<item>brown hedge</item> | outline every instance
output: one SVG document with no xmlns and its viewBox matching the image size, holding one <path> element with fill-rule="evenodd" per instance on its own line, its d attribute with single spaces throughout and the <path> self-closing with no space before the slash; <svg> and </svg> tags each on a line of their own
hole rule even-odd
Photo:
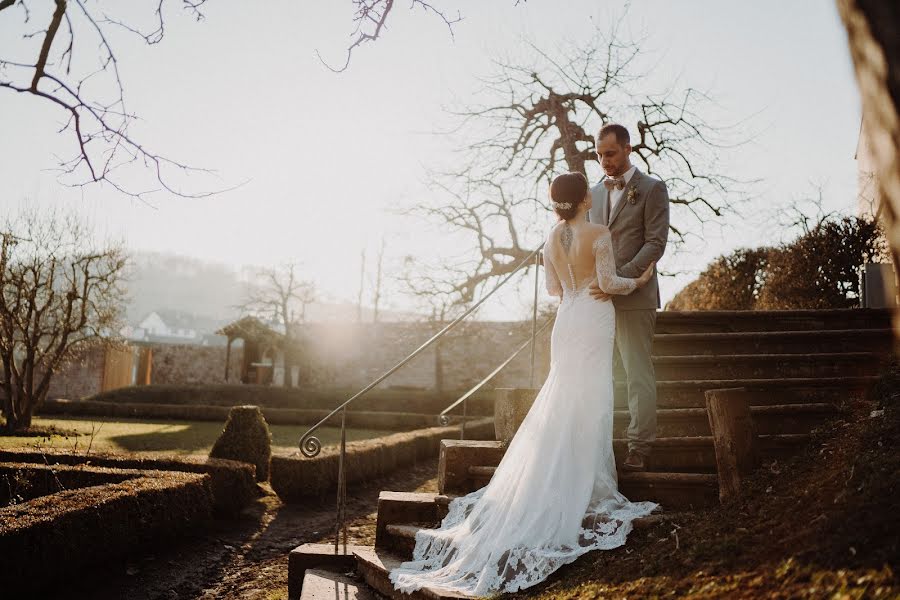
<svg viewBox="0 0 900 600">
<path fill-rule="evenodd" d="M 275 386 L 232 384 L 184 384 L 180 385 L 159 385 L 131 386 L 100 393 L 87 399 L 102 402 L 133 404 L 165 404 L 222 406 L 227 407 L 249 404 L 271 408 L 300 409 L 332 409 L 360 390 L 354 389 L 286 388 Z M 460 396 L 466 390 L 437 393 L 433 391 L 401 388 L 379 388 L 371 391 L 354 402 L 353 409 L 360 411 L 380 411 L 410 413 L 437 414 Z M 468 415 L 493 415 L 494 394 L 492 389 L 483 389 L 468 400 Z"/>
<path fill-rule="evenodd" d="M 56 414 L 118 418 L 143 418 L 176 419 L 208 421 L 225 421 L 232 406 L 135 403 L 119 403 L 91 400 L 48 400 L 44 402 L 40 411 L 41 415 Z M 432 426 L 438 421 L 435 414 L 350 410 L 347 414 L 347 425 L 356 428 L 394 430 L 408 430 Z M 293 409 L 261 407 L 267 422 L 272 424 L 307 425 L 315 424 L 331 412 L 326 409 Z"/>
<path fill-rule="evenodd" d="M 393 434 L 385 437 L 348 443 L 345 466 L 348 484 L 386 475 L 401 467 L 413 464 L 425 459 L 438 457 L 441 439 L 459 438 L 459 426 L 431 428 Z M 285 503 L 294 503 L 315 498 L 321 498 L 336 492 L 339 456 L 337 447 L 324 448 L 316 458 L 306 458 L 298 453 L 293 455 L 273 455 L 270 464 L 270 482 L 275 492 Z M 482 419 L 466 424 L 467 439 L 494 439 L 493 419 Z"/>
<path fill-rule="evenodd" d="M 215 515 L 219 517 L 231 517 L 236 515 L 258 495 L 254 467 L 245 463 L 221 459 L 197 457 L 160 458 L 137 454 L 122 455 L 108 454 L 92 454 L 88 456 L 50 449 L 41 452 L 23 449 L 0 449 L 0 461 L 57 465 L 88 465 L 95 467 L 142 470 L 171 471 L 209 475 Z"/>
<path fill-rule="evenodd" d="M 77 576 L 81 569 L 120 559 L 138 550 L 143 551 L 210 522 L 213 508 L 208 476 L 194 473 L 106 469 L 90 466 L 43 465 L 7 463 L 2 466 L 7 471 L 54 471 L 74 481 L 80 479 L 90 487 L 66 490 L 0 509 L 0 581 L 4 581 L 3 594 L 26 593 L 31 597 L 40 597 L 36 593 L 55 582 Z M 114 482 L 101 485 L 89 485 L 105 475 Z"/>
</svg>

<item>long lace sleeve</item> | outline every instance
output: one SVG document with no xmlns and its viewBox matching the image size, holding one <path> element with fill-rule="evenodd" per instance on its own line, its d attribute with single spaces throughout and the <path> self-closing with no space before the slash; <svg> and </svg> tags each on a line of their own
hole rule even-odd
<svg viewBox="0 0 900 600">
<path fill-rule="evenodd" d="M 634 291 L 637 287 L 636 279 L 621 277 L 617 275 L 613 252 L 611 236 L 608 232 L 599 236 L 594 243 L 595 262 L 599 288 L 607 294 L 626 295 Z"/>
<path fill-rule="evenodd" d="M 559 278 L 548 255 L 549 237 L 543 248 L 543 264 L 545 271 L 545 279 L 546 289 L 549 295 L 554 296 L 562 297 L 563 291 Z"/>
</svg>

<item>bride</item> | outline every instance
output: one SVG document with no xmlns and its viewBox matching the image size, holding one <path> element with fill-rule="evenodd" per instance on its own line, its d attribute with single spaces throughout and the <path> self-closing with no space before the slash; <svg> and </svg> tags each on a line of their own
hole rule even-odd
<svg viewBox="0 0 900 600">
<path fill-rule="evenodd" d="M 391 571 L 390 578 L 396 590 L 407 592 L 426 587 L 476 596 L 516 591 L 540 583 L 561 566 L 590 551 L 615 548 L 624 544 L 634 519 L 645 516 L 659 506 L 651 502 L 630 502 L 619 492 L 612 445 L 613 425 L 613 394 L 612 361 L 616 316 L 612 301 L 595 301 L 587 290 L 595 283 L 607 294 L 628 294 L 649 281 L 653 273 L 653 264 L 637 279 L 617 277 L 610 232 L 606 226 L 585 222 L 592 203 L 587 180 L 581 172 L 559 175 L 549 187 L 553 207 L 561 221 L 550 230 L 543 252 L 547 291 L 561 299 L 551 337 L 551 361 L 549 375 L 487 486 L 450 502 L 448 514 L 437 529 L 419 530 L 412 559 Z"/>
</svg>

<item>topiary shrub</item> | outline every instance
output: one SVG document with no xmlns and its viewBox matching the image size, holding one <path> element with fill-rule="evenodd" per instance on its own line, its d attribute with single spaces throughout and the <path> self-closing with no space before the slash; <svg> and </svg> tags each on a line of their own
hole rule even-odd
<svg viewBox="0 0 900 600">
<path fill-rule="evenodd" d="M 271 455 L 271 435 L 263 414 L 257 406 L 248 405 L 233 407 L 230 412 L 223 431 L 215 443 L 210 453 L 210 457 L 235 460 L 252 464 L 256 466 L 256 481 L 266 481 L 269 476 L 269 463 Z"/>
</svg>

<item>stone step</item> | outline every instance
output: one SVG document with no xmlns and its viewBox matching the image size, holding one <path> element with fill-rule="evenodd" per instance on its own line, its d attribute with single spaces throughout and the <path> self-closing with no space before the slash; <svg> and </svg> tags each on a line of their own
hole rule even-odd
<svg viewBox="0 0 900 600">
<path fill-rule="evenodd" d="M 805 403 L 818 403 L 822 402 L 840 404 L 852 398 L 859 397 L 877 380 L 877 376 L 846 376 L 842 377 L 782 378 L 699 379 L 695 380 L 666 381 L 657 379 L 657 408 L 678 408 L 705 407 L 705 391 L 710 389 L 742 387 L 749 391 L 751 405 L 763 405 Z M 615 408 L 627 408 L 627 397 L 625 383 L 619 379 L 615 386 Z"/>
<path fill-rule="evenodd" d="M 840 412 L 834 405 L 825 403 L 813 403 L 766 406 L 751 406 L 751 414 L 758 434 L 774 434 L 807 433 L 826 422 Z M 657 410 L 657 437 L 687 437 L 711 435 L 706 408 L 667 408 Z M 613 436 L 623 439 L 631 417 L 627 410 L 614 410 Z"/>
<path fill-rule="evenodd" d="M 839 353 L 799 354 L 754 354 L 659 356 L 652 357 L 657 381 L 667 381 L 709 379 L 782 378 L 804 378 L 870 375 L 876 374 L 883 359 L 882 354 L 873 352 L 843 352 Z M 617 380 L 623 380 L 624 371 L 619 367 L 613 372 Z"/>
<path fill-rule="evenodd" d="M 803 354 L 840 352 L 870 352 L 889 353 L 893 344 L 893 332 L 889 327 L 873 329 L 845 329 L 801 331 L 712 332 L 676 333 L 657 333 L 654 337 L 652 352 L 654 356 L 694 355 L 763 354 L 779 354 L 796 353 Z"/>
<path fill-rule="evenodd" d="M 889 309 L 867 309 L 854 308 L 848 309 L 806 310 L 742 311 L 662 311 L 658 313 L 655 331 L 659 333 L 736 332 L 759 331 L 789 331 L 845 329 L 883 329 L 891 327 L 891 313 Z"/>
<path fill-rule="evenodd" d="M 706 473 L 625 472 L 624 472 L 618 472 L 619 491 L 632 501 L 648 500 L 659 503 L 665 511 L 687 510 L 716 505 L 718 501 L 718 492 L 717 475 Z M 496 468 L 492 466 L 469 466 L 468 471 L 472 491 L 481 488 L 489 482 Z"/>
<path fill-rule="evenodd" d="M 303 582 L 300 600 L 378 600 L 378 595 L 371 590 L 361 579 L 343 574 L 314 569 L 306 571 Z"/>
<path fill-rule="evenodd" d="M 482 478 L 471 479 L 469 466 L 494 467 L 500 463 L 505 449 L 499 441 L 443 440 L 440 457 L 438 485 L 442 494 L 466 494 L 488 483 Z M 654 450 L 649 467 L 652 472 L 716 473 L 716 459 L 712 438 L 708 436 L 658 438 L 653 444 Z M 792 455 L 809 440 L 809 434 L 787 434 L 767 435 L 759 435 L 760 452 L 764 459 L 784 459 Z M 627 440 L 618 439 L 613 441 L 616 461 L 619 466 L 627 451 Z"/>
<path fill-rule="evenodd" d="M 342 574 L 347 577 L 351 577 L 357 563 L 353 551 L 366 547 L 360 546 L 348 545 L 345 553 L 343 545 L 338 547 L 339 552 L 335 553 L 334 544 L 304 544 L 293 549 L 289 554 L 288 573 L 288 596 L 290 600 L 299 600 L 306 590 L 306 574 L 312 572 L 324 572 L 330 574 Z"/>
<path fill-rule="evenodd" d="M 388 549 L 397 555 L 407 560 L 411 559 L 415 545 L 415 537 L 417 532 L 425 527 L 419 525 L 401 524 L 389 524 L 385 527 L 387 535 L 383 538 L 381 546 L 377 542 L 375 547 Z M 672 514 L 654 514 L 646 517 L 635 519 L 633 523 L 634 530 L 647 529 L 684 513 L 674 513 Z M 439 522 L 427 525 L 428 529 L 439 526 Z"/>
<path fill-rule="evenodd" d="M 506 449 L 500 441 L 442 440 L 440 454 L 438 476 L 438 488 L 442 494 L 463 494 L 477 489 L 469 479 L 468 467 L 473 466 L 498 466 Z M 653 452 L 648 470 L 664 472 L 716 473 L 716 459 L 712 436 L 688 437 L 658 438 L 652 444 Z M 763 460 L 785 459 L 796 453 L 809 439 L 809 434 L 758 435 L 760 453 Z M 627 440 L 615 438 L 613 445 L 616 461 L 619 466 L 627 452 Z M 409 522 L 416 521 L 411 516 L 402 518 L 398 522 Z M 432 517 L 426 510 L 422 520 L 427 521 Z"/>
<path fill-rule="evenodd" d="M 709 436 L 695 436 L 691 437 L 676 437 L 658 438 L 652 443 L 653 452 L 649 467 L 649 471 L 676 472 L 715 473 L 717 468 L 713 438 Z M 759 450 L 763 460 L 783 460 L 793 455 L 810 440 L 810 434 L 801 433 L 799 434 L 764 434 L 758 436 Z M 616 439 L 613 444 L 618 468 L 627 453 L 627 439 Z"/>
<path fill-rule="evenodd" d="M 389 578 L 389 572 L 403 562 L 404 558 L 388 550 L 371 547 L 357 550 L 353 553 L 357 560 L 357 569 L 370 587 L 380 594 L 388 598 L 400 600 L 437 600 L 465 598 L 469 597 L 456 593 L 449 593 L 433 588 L 423 588 L 410 594 L 401 593 L 395 590 Z"/>
</svg>

